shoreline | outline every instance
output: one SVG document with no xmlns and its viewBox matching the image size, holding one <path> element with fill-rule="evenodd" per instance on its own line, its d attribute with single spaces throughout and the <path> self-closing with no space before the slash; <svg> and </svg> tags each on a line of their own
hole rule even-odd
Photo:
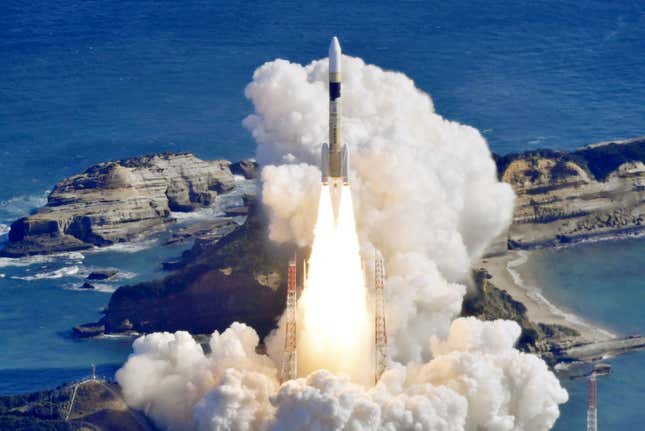
<svg viewBox="0 0 645 431">
<path fill-rule="evenodd" d="M 548 300 L 542 293 L 540 288 L 535 286 L 535 280 L 526 281 L 519 268 L 525 265 L 530 258 L 531 250 L 509 250 L 505 255 L 489 257 L 480 259 L 480 265 L 486 269 L 492 277 L 491 281 L 496 287 L 507 292 L 516 300 L 522 303 L 527 308 L 527 316 L 533 323 L 555 324 L 575 329 L 581 335 L 572 337 L 568 341 L 572 344 L 580 344 L 604 342 L 618 338 L 618 335 L 568 310 L 564 307 Z"/>
<path fill-rule="evenodd" d="M 568 363 L 590 363 L 611 358 L 620 354 L 645 348 L 645 337 L 639 336 L 626 336 L 612 332 L 595 322 L 590 321 L 576 313 L 559 304 L 554 303 L 544 296 L 537 282 L 526 270 L 519 269 L 527 264 L 531 254 L 535 250 L 508 250 L 505 254 L 482 258 L 479 263 L 481 267 L 485 268 L 492 277 L 491 282 L 499 289 L 505 291 L 526 307 L 526 313 L 529 320 L 537 324 L 554 324 L 574 329 L 580 334 L 554 339 L 550 339 L 552 352 L 558 357 L 558 365 L 564 365 Z"/>
</svg>

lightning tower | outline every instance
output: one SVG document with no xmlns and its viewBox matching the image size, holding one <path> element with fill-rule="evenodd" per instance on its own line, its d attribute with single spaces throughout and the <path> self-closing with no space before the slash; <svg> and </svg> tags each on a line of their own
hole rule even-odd
<svg viewBox="0 0 645 431">
<path fill-rule="evenodd" d="M 282 382 L 295 379 L 297 376 L 296 325 L 297 286 L 296 265 L 296 255 L 290 260 L 288 268 L 287 285 L 286 317 L 285 334 L 285 346 L 283 354 L 281 374 L 280 378 Z"/>
<path fill-rule="evenodd" d="M 387 337 L 385 313 L 384 292 L 384 265 L 383 258 L 378 254 L 375 256 L 374 291 L 375 311 L 374 309 L 375 321 L 375 383 L 377 383 L 386 368 L 388 359 L 387 352 Z"/>
<path fill-rule="evenodd" d="M 587 415 L 587 431 L 597 431 L 597 375 L 595 371 L 593 371 L 589 378 L 588 383 L 588 392 Z"/>
</svg>

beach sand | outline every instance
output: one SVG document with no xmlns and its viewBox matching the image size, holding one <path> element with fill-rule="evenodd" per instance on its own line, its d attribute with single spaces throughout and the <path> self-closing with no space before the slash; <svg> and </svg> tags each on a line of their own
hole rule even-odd
<svg viewBox="0 0 645 431">
<path fill-rule="evenodd" d="M 528 318 L 535 323 L 556 324 L 572 328 L 578 331 L 581 335 L 570 340 L 573 344 L 586 343 L 596 343 L 616 338 L 615 334 L 588 321 L 558 305 L 554 304 L 542 295 L 541 290 L 525 271 L 522 275 L 518 269 L 528 261 L 530 252 L 525 250 L 512 250 L 503 255 L 485 258 L 480 261 L 480 266 L 485 268 L 492 276 L 491 282 L 498 288 L 506 291 L 516 300 L 521 302 L 526 306 Z"/>
</svg>

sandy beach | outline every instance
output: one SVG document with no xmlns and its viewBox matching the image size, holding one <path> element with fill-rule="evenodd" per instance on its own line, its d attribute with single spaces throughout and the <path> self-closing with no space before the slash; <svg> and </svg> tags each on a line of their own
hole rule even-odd
<svg viewBox="0 0 645 431">
<path fill-rule="evenodd" d="M 556 324 L 573 328 L 579 332 L 580 336 L 570 341 L 574 344 L 602 342 L 616 338 L 616 334 L 589 322 L 560 306 L 551 302 L 542 295 L 540 287 L 529 277 L 520 273 L 520 267 L 528 261 L 531 252 L 524 250 L 514 250 L 500 256 L 488 257 L 481 260 L 480 266 L 486 268 L 492 277 L 491 282 L 497 287 L 508 292 L 513 298 L 521 302 L 526 306 L 529 319 L 536 323 Z"/>
</svg>

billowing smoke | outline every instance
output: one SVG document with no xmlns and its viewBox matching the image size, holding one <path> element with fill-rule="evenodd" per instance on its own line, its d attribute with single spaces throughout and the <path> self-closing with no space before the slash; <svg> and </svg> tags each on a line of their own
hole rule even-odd
<svg viewBox="0 0 645 431">
<path fill-rule="evenodd" d="M 144 410 L 161 428 L 172 430 L 308 430 L 454 430 L 537 431 L 550 429 L 559 414 L 558 405 L 567 400 L 567 394 L 541 359 L 513 349 L 521 330 L 515 323 L 505 321 L 483 322 L 473 318 L 457 318 L 472 264 L 478 260 L 489 243 L 511 223 L 514 196 L 510 187 L 497 181 L 495 166 L 485 141 L 476 129 L 446 120 L 434 112 L 433 101 L 402 73 L 388 72 L 346 55 L 343 59 L 343 141 L 350 146 L 353 201 L 361 250 L 377 249 L 384 255 L 387 274 L 386 295 L 390 354 L 394 362 L 375 387 L 366 387 L 323 369 L 279 386 L 277 376 L 283 338 L 279 332 L 267 341 L 269 356 L 255 354 L 254 347 L 259 340 L 254 330 L 237 323 L 222 334 L 214 333 L 208 355 L 185 333 L 147 335 L 135 341 L 134 353 L 116 376 L 130 405 Z M 257 159 L 263 166 L 263 201 L 270 214 L 270 238 L 280 242 L 293 241 L 302 246 L 311 244 L 320 194 L 320 146 L 327 138 L 327 60 L 315 61 L 306 67 L 279 59 L 259 67 L 245 93 L 256 109 L 244 122 L 258 143 Z"/>
<path fill-rule="evenodd" d="M 506 321 L 482 322 L 472 318 L 460 318 L 453 321 L 447 339 L 434 339 L 435 359 L 425 364 L 395 365 L 385 372 L 377 385 L 369 388 L 350 382 L 348 378 L 322 370 L 279 386 L 277 379 L 277 369 L 266 356 L 256 354 L 254 348 L 259 340 L 253 328 L 237 323 L 221 334 L 215 332 L 210 343 L 212 353 L 206 354 L 187 332 L 150 334 L 135 341 L 133 354 L 117 375 L 117 379 L 123 388 L 124 396 L 130 406 L 141 409 L 163 429 L 213 431 L 236 430 L 434 430 L 438 431 L 487 430 L 505 431 L 516 430 L 536 431 L 549 429 L 558 416 L 558 404 L 567 400 L 567 394 L 542 360 L 512 348 L 520 333 L 517 323 Z"/>
<path fill-rule="evenodd" d="M 430 96 L 416 88 L 404 74 L 384 71 L 359 59 L 345 56 L 343 60 L 343 140 L 351 149 L 351 177 L 358 228 L 363 250 L 374 247 L 384 254 L 388 275 L 387 286 L 388 320 L 392 342 L 390 348 L 393 359 L 401 361 L 423 361 L 431 358 L 430 335 L 445 335 L 451 321 L 461 308 L 465 287 L 456 283 L 467 280 L 472 263 L 480 258 L 484 249 L 511 221 L 514 199 L 510 186 L 497 180 L 496 169 L 486 142 L 476 129 L 446 120 L 436 114 Z M 270 236 L 277 241 L 294 241 L 302 245 L 311 244 L 320 190 L 320 144 L 327 140 L 328 123 L 327 60 L 316 61 L 305 67 L 278 59 L 259 68 L 246 91 L 257 111 L 244 121 L 258 143 L 257 158 L 263 166 L 263 199 L 271 214 Z"/>
</svg>

